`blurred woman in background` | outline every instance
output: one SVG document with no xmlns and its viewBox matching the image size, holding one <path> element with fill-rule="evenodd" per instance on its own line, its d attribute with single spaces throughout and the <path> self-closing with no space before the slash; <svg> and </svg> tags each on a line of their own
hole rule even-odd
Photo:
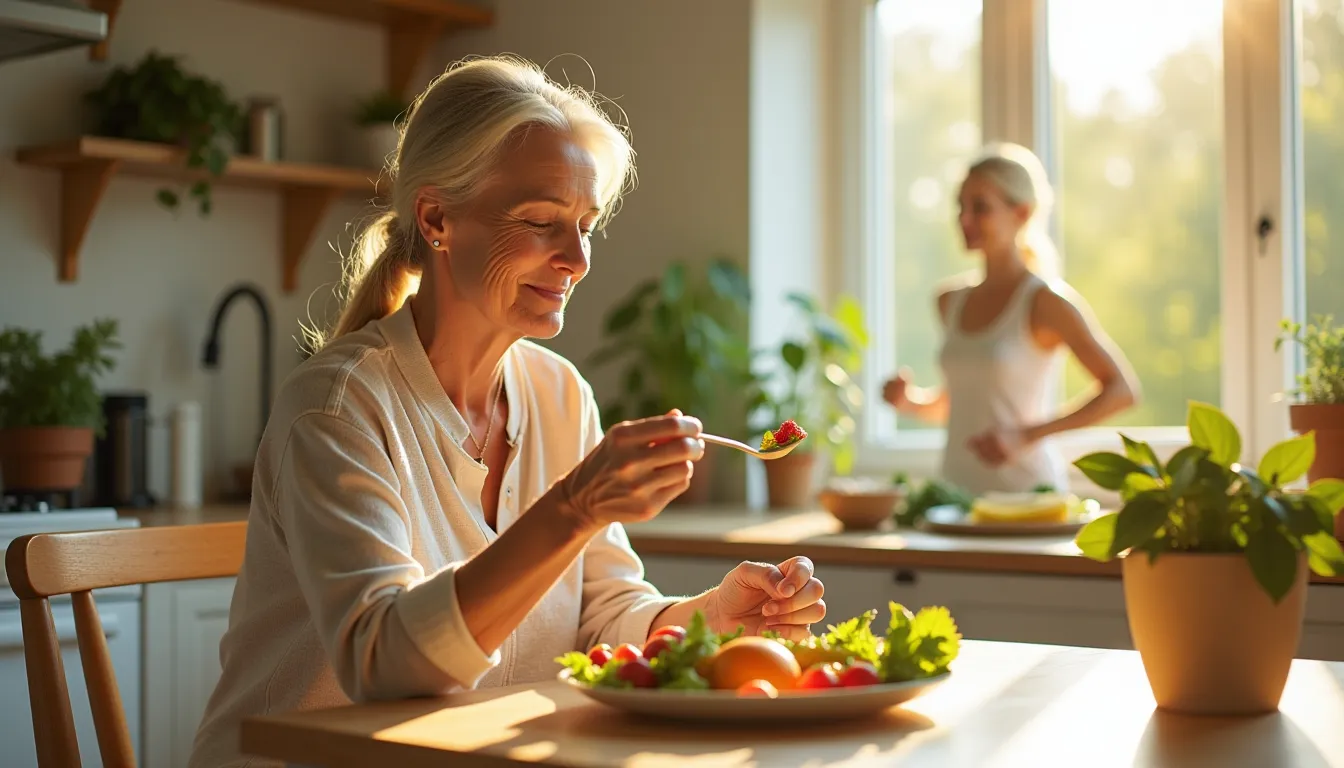
<svg viewBox="0 0 1344 768">
<path fill-rule="evenodd" d="M 901 413 L 935 424 L 946 424 L 947 439 L 942 462 L 942 478 L 978 496 L 990 492 L 1025 492 L 1047 485 L 1063 493 L 1068 487 L 1067 467 L 1051 439 L 1059 433 L 1094 425 L 1137 404 L 1140 388 L 1124 355 L 1102 330 L 1082 298 L 1057 276 L 1057 255 L 1046 228 L 1053 194 L 1041 162 L 1031 151 L 1016 144 L 994 144 L 972 164 L 959 191 L 959 224 L 967 249 L 984 259 L 981 275 L 956 277 L 936 290 L 936 308 L 945 333 L 939 357 L 943 386 L 916 387 L 905 367 L 884 385 L 883 398 Z M 1059 409 L 1055 392 L 1066 348 L 1092 376 L 1098 385 L 1078 402 Z"/>
</svg>

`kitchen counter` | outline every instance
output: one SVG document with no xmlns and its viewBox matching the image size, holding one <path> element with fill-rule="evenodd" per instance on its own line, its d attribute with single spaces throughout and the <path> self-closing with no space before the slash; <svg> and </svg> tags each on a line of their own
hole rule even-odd
<svg viewBox="0 0 1344 768">
<path fill-rule="evenodd" d="M 557 681 L 405 701 L 367 704 L 246 719 L 241 727 L 243 751 L 310 766 L 468 766 L 561 765 L 582 768 L 601 766 L 916 766 L 929 767 L 1058 765 L 1259 768 L 1267 766 L 1344 767 L 1344 663 L 1296 660 L 1278 713 L 1256 717 L 1191 717 L 1157 711 L 1137 652 L 965 640 L 949 680 L 912 701 L 874 717 L 842 723 L 750 727 L 637 718 L 592 701 Z"/>
<path fill-rule="evenodd" d="M 249 507 L 245 504 L 220 503 L 222 504 L 209 504 L 196 508 L 157 507 L 149 509 L 128 509 L 118 510 L 118 516 L 137 519 L 142 527 L 154 527 L 244 521 L 248 518 Z"/>
<path fill-rule="evenodd" d="M 839 522 L 823 510 L 785 511 L 749 511 L 739 507 L 705 508 L 671 508 L 650 521 L 626 526 L 632 545 L 643 556 L 711 557 L 778 562 L 796 555 L 805 555 L 818 564 L 895 569 L 908 568 L 1042 575 L 1121 577 L 1120 561 L 1102 563 L 1084 557 L 1070 536 L 967 536 L 929 533 L 914 529 L 890 527 L 870 532 L 844 532 Z M 1344 577 L 1323 577 L 1312 573 L 1312 583 L 1344 584 Z"/>
</svg>

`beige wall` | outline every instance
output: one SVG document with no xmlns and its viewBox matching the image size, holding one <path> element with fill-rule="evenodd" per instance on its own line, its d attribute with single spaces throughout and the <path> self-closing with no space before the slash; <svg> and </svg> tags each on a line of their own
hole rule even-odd
<svg viewBox="0 0 1344 768">
<path fill-rule="evenodd" d="M 154 417 L 164 416 L 181 399 L 202 402 L 205 431 L 204 456 L 211 476 L 226 474 L 229 463 L 249 458 L 258 418 L 258 326 L 251 305 L 234 305 L 223 338 L 223 369 L 215 376 L 198 364 L 214 300 L 235 281 L 255 281 L 272 301 L 277 382 L 298 360 L 295 339 L 299 317 L 320 316 L 339 273 L 336 256 L 325 243 L 342 235 L 344 222 L 360 213 L 356 203 L 338 205 L 329 214 L 303 266 L 300 290 L 287 297 L 280 292 L 278 254 L 279 200 L 274 192 L 218 190 L 214 215 L 205 220 L 188 210 L 175 216 L 154 203 L 155 181 L 114 178 L 90 227 L 76 284 L 58 284 L 53 254 L 58 246 L 58 173 L 14 165 L 14 147 L 63 139 L 81 132 L 81 93 L 97 85 L 114 65 L 133 63 L 152 47 L 164 53 L 183 54 L 189 69 L 221 80 L 235 98 L 262 93 L 280 96 L 288 120 L 287 149 L 294 160 L 339 161 L 346 113 L 351 96 L 380 85 L 383 38 L 368 27 L 225 0 L 130 0 L 123 5 L 108 63 L 91 62 L 81 49 L 0 64 L 0 326 L 13 324 L 43 330 L 49 345 L 65 345 L 73 328 L 98 316 L 118 318 L 126 346 L 106 386 L 147 390 Z M 153 429 L 150 484 L 157 494 L 168 491 L 167 426 L 162 418 Z"/>
</svg>

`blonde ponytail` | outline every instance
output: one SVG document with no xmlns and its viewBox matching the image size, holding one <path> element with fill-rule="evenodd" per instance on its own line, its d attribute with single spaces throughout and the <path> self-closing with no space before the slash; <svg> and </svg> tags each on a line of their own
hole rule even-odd
<svg viewBox="0 0 1344 768">
<path fill-rule="evenodd" d="M 967 176 L 978 175 L 990 181 L 1012 205 L 1030 205 L 1032 213 L 1020 236 L 1019 246 L 1025 264 L 1030 270 L 1048 281 L 1060 277 L 1059 255 L 1047 228 L 1053 201 L 1053 191 L 1042 163 L 1034 153 L 1021 145 L 1009 143 L 996 143 L 988 146 L 969 168 Z"/>
<path fill-rule="evenodd" d="M 344 306 L 330 336 L 309 328 L 305 333 L 314 353 L 330 340 L 355 331 L 398 310 L 416 289 L 431 250 L 413 222 L 417 197 L 424 189 L 446 210 L 460 209 L 477 193 L 509 140 L 533 125 L 566 133 L 592 153 L 598 167 L 598 203 L 601 209 L 596 226 L 601 229 L 615 213 L 621 195 L 634 179 L 633 151 L 625 134 L 599 107 L 595 96 L 578 86 L 557 86 L 533 63 L 509 55 L 469 59 L 450 66 L 414 100 L 401 127 L 397 149 L 384 174 L 390 182 L 390 205 L 359 234 L 346 262 L 344 278 Z"/>
</svg>

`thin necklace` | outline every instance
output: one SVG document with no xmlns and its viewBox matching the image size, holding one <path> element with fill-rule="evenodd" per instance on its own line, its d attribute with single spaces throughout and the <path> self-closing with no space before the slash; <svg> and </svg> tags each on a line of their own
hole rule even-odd
<svg viewBox="0 0 1344 768">
<path fill-rule="evenodd" d="M 486 447 L 488 446 L 495 419 L 495 415 L 498 399 L 503 389 L 504 377 L 502 371 L 489 407 L 487 428 L 482 442 L 477 442 L 471 430 L 470 424 L 467 424 L 469 437 L 477 448 L 479 455 L 478 462 L 484 463 Z"/>
</svg>

